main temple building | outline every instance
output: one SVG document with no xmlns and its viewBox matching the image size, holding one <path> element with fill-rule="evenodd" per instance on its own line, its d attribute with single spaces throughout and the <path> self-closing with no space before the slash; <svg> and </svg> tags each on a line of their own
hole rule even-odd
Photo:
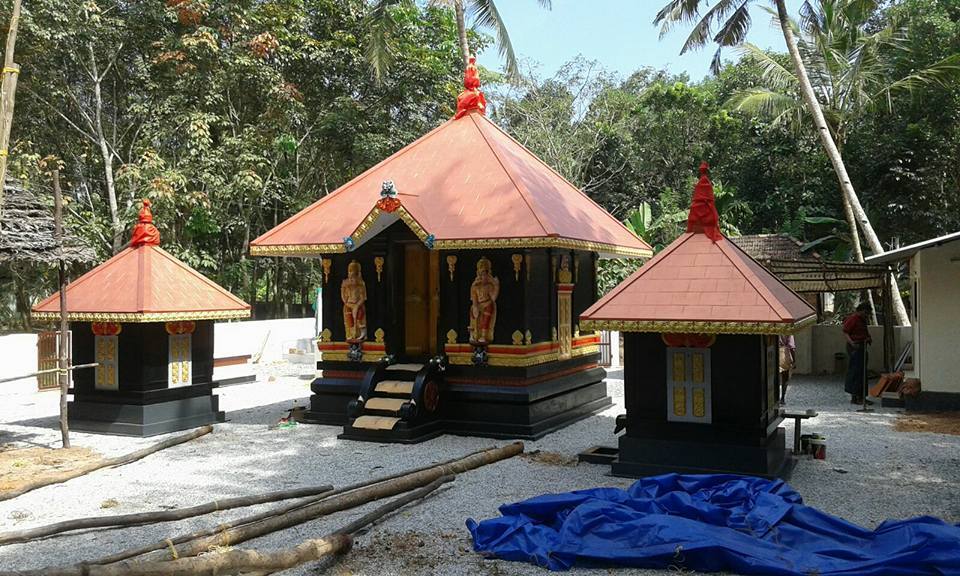
<svg viewBox="0 0 960 576">
<path fill-rule="evenodd" d="M 485 117 L 485 103 L 474 63 L 470 64 L 454 117 L 250 243 L 252 256 L 320 257 L 323 281 L 320 377 L 315 380 L 307 421 L 344 426 L 343 437 L 381 441 L 415 442 L 443 433 L 535 438 L 610 405 L 598 360 L 599 334 L 579 329 L 576 318 L 597 300 L 597 260 L 606 257 L 649 258 L 652 249 L 587 196 Z"/>
</svg>

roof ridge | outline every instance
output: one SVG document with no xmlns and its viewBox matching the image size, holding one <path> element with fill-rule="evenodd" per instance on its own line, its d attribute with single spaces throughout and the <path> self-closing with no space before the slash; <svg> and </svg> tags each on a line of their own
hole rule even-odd
<svg viewBox="0 0 960 576">
<path fill-rule="evenodd" d="M 282 222 L 256 238 L 249 243 L 252 245 L 265 240 L 284 228 L 300 219 L 332 197 L 338 196 L 348 190 L 360 179 L 400 155 L 412 149 L 428 139 L 441 129 L 454 121 L 452 118 L 443 122 L 425 134 L 405 145 L 379 162 L 373 165 L 337 188 L 299 211 Z"/>
<path fill-rule="evenodd" d="M 786 308 L 772 293 L 769 289 L 752 270 L 745 269 L 744 262 L 729 252 L 726 246 L 732 246 L 734 252 L 738 253 L 759 266 L 761 270 L 766 271 L 768 275 L 774 278 L 777 282 L 782 284 L 782 282 L 733 242 L 728 239 L 724 236 L 725 242 L 715 242 L 720 251 L 740 272 L 749 283 L 782 320 L 789 316 L 790 312 Z"/>
<path fill-rule="evenodd" d="M 488 123 L 514 143 L 530 157 L 550 171 L 605 214 L 622 229 L 636 236 L 652 251 L 652 247 L 641 237 L 634 233 L 580 188 L 572 183 L 555 169 L 544 161 L 495 123 L 484 116 Z"/>
<path fill-rule="evenodd" d="M 539 208 L 533 199 L 530 195 L 518 181 L 507 167 L 502 159 L 480 125 L 474 120 L 475 125 L 482 138 L 501 167 L 505 174 L 514 185 L 524 202 L 528 207 L 539 225 L 546 235 L 559 235 L 557 232 L 548 230 L 540 214 Z M 468 114 L 467 117 L 473 117 L 477 114 Z"/>
<path fill-rule="evenodd" d="M 588 316 L 595 313 L 605 306 L 609 301 L 615 298 L 657 265 L 661 261 L 668 255 L 676 250 L 694 236 L 694 233 L 684 232 L 679 236 L 669 245 L 645 263 L 637 270 L 583 312 L 580 317 Z"/>
<path fill-rule="evenodd" d="M 162 256 L 194 277 L 204 283 L 209 287 L 239 304 L 250 309 L 250 304 L 249 304 L 204 275 L 191 267 L 163 249 L 158 246 L 151 246 L 161 256 Z"/>
<path fill-rule="evenodd" d="M 149 264 L 148 259 L 147 248 L 152 245 L 143 244 L 135 248 L 138 260 L 138 273 L 136 281 L 136 305 L 137 311 L 142 311 L 145 309 L 147 296 L 146 293 L 144 280 L 152 268 Z"/>
</svg>

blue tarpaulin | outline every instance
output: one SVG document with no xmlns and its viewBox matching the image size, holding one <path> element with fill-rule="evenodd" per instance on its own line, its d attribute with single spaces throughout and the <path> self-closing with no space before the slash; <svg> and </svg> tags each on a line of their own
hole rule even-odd
<svg viewBox="0 0 960 576">
<path fill-rule="evenodd" d="M 724 571 L 746 574 L 805 576 L 816 575 L 960 575 L 960 528 L 932 517 L 885 522 L 872 531 L 803 504 L 800 495 L 783 481 L 728 475 L 665 475 L 640 479 L 628 489 L 600 488 L 538 497 L 500 507 L 501 517 L 482 521 L 466 520 L 477 552 L 502 559 L 529 562 L 554 570 L 566 570 L 575 565 L 617 565 L 650 568 L 680 568 L 703 572 Z"/>
</svg>

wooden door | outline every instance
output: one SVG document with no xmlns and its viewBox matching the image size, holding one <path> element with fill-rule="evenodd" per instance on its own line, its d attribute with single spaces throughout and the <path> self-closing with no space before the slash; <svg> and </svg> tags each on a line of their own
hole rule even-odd
<svg viewBox="0 0 960 576">
<path fill-rule="evenodd" d="M 439 308 L 439 271 L 434 269 L 438 262 L 437 253 L 429 251 L 417 244 L 407 244 L 404 251 L 404 350 L 407 356 L 418 357 L 428 357 L 436 348 L 436 333 L 437 315 Z"/>
</svg>

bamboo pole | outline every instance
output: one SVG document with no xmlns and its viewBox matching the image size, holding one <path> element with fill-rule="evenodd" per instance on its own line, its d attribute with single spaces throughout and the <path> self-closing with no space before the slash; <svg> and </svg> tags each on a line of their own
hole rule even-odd
<svg viewBox="0 0 960 576">
<path fill-rule="evenodd" d="M 186 508 L 109 516 L 90 517 L 70 520 L 23 530 L 0 533 L 0 545 L 30 540 L 83 529 L 141 525 L 180 520 L 225 510 L 329 493 L 333 491 L 333 487 L 329 485 L 275 491 L 249 496 L 242 496 L 218 500 Z"/>
<path fill-rule="evenodd" d="M 14 110 L 16 88 L 19 71 L 19 67 L 14 61 L 14 57 L 21 7 L 21 0 L 14 0 L 9 26 L 4 56 L 4 63 L 2 71 L 2 84 L 0 84 L 0 225 L 2 225 L 2 215 L 4 204 L 4 198 L 8 157 L 8 150 Z"/>
<path fill-rule="evenodd" d="M 199 555 L 217 546 L 232 546 L 266 534 L 291 527 L 329 514 L 367 504 L 373 501 L 391 497 L 426 485 L 444 476 L 461 473 L 523 453 L 523 444 L 519 442 L 469 456 L 451 463 L 437 466 L 331 498 L 327 498 L 299 509 L 250 524 L 239 526 L 216 534 L 143 555 L 143 562 L 159 561 Z"/>
<path fill-rule="evenodd" d="M 66 267 L 63 257 L 63 200 L 58 169 L 53 169 L 52 174 L 55 202 L 55 234 L 58 251 L 58 269 L 60 316 L 60 327 L 58 340 L 58 375 L 60 391 L 59 413 L 59 421 L 63 448 L 70 449 L 68 418 L 68 400 L 69 378 L 67 352 L 69 329 L 68 331 L 66 291 L 67 284 Z"/>
<path fill-rule="evenodd" d="M 443 462 L 364 481 L 340 488 L 316 498 L 308 498 L 283 506 L 206 529 L 168 539 L 164 539 L 136 549 L 129 549 L 92 561 L 83 562 L 88 565 L 101 565 L 110 564 L 138 556 L 173 545 L 177 545 L 204 537 L 214 535 L 238 526 L 250 524 L 275 516 L 285 514 L 294 510 L 300 509 L 317 501 L 395 479 L 413 473 L 452 463 L 466 457 L 484 452 L 493 448 L 486 448 L 466 455 Z"/>
<path fill-rule="evenodd" d="M 0 576 L 204 576 L 210 574 L 223 575 L 255 572 L 263 574 L 287 569 L 339 553 L 346 553 L 352 547 L 352 535 L 376 521 L 410 503 L 425 497 L 446 483 L 454 480 L 455 476 L 443 475 L 424 486 L 386 504 L 352 522 L 335 532 L 319 539 L 308 540 L 292 549 L 270 552 L 259 552 L 251 550 L 233 550 L 196 557 L 183 557 L 168 561 L 136 562 L 125 562 L 103 566 L 82 566 L 4 573 Z"/>
<path fill-rule="evenodd" d="M 35 489 L 64 482 L 102 468 L 115 467 L 133 462 L 159 451 L 194 439 L 209 433 L 214 429 L 208 425 L 182 435 L 165 440 L 154 445 L 128 454 L 92 463 L 77 469 L 66 472 L 52 478 L 36 481 L 16 490 L 0 494 L 0 501 L 12 499 Z"/>
<path fill-rule="evenodd" d="M 0 379 L 0 384 L 30 378 L 44 374 L 60 372 L 61 368 L 52 368 L 37 371 L 29 374 L 6 378 Z M 99 363 L 92 363 L 65 367 L 66 372 L 80 369 L 91 368 L 99 366 Z"/>
</svg>

